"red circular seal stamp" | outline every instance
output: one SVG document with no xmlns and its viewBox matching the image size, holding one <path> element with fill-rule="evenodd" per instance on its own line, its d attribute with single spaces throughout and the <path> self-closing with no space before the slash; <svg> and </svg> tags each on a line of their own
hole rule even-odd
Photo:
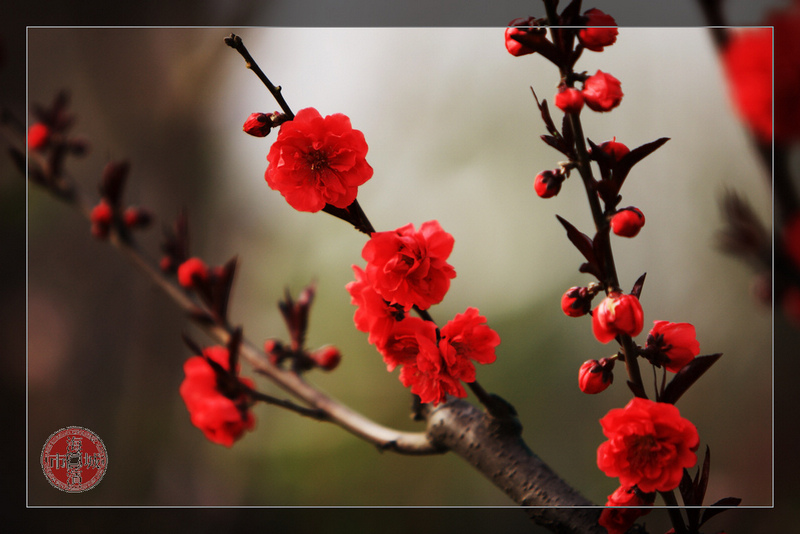
<svg viewBox="0 0 800 534">
<path fill-rule="evenodd" d="M 70 426 L 53 433 L 46 442 L 42 450 L 40 462 L 44 473 L 51 485 L 60 490 L 70 493 L 78 493 L 92 489 L 100 482 L 105 474 L 108 463 L 107 451 L 103 442 L 95 433 L 82 427 Z"/>
</svg>

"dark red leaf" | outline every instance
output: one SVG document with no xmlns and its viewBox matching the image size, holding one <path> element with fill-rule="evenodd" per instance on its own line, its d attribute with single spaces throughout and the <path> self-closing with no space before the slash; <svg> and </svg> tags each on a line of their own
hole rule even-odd
<svg viewBox="0 0 800 534">
<path fill-rule="evenodd" d="M 567 235 L 570 240 L 591 265 L 595 263 L 595 256 L 592 239 L 578 230 L 570 223 L 558 215 L 556 215 L 557 218 L 567 231 Z"/>
<path fill-rule="evenodd" d="M 553 121 L 548 109 L 547 102 L 545 101 L 540 102 L 533 88 L 534 87 L 530 87 L 537 105 L 540 111 L 543 120 L 549 133 L 557 138 L 560 135 Z"/>
<path fill-rule="evenodd" d="M 645 281 L 646 273 L 644 273 L 637 279 L 630 293 L 638 299 L 640 299 L 640 297 L 644 282 Z"/>
<path fill-rule="evenodd" d="M 730 497 L 726 497 L 712 504 L 712 508 L 705 509 L 700 522 L 700 525 L 702 525 L 712 518 L 728 509 L 738 506 L 741 502 L 741 498 Z"/>
<path fill-rule="evenodd" d="M 571 158 L 573 156 L 571 154 L 572 150 L 565 142 L 562 138 L 548 135 L 540 135 L 541 139 L 548 145 L 554 148 L 566 156 Z"/>
<path fill-rule="evenodd" d="M 663 395 L 660 401 L 674 404 L 687 391 L 689 387 L 707 371 L 722 355 L 722 353 L 712 354 L 713 355 L 698 356 L 679 371 L 666 387 Z"/>
<path fill-rule="evenodd" d="M 614 166 L 613 178 L 618 192 L 624 181 L 632 167 L 636 164 L 659 148 L 670 139 L 665 137 L 652 142 L 644 144 L 632 150 L 627 154 Z"/>
</svg>

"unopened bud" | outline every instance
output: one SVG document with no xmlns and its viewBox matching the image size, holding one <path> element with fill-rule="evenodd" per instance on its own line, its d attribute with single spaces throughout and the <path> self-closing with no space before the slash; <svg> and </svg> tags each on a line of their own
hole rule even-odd
<svg viewBox="0 0 800 534">
<path fill-rule="evenodd" d="M 315 351 L 311 354 L 311 358 L 315 361 L 320 368 L 326 371 L 331 371 L 337 367 L 341 360 L 341 354 L 337 348 L 329 345 Z"/>
<path fill-rule="evenodd" d="M 243 129 L 246 133 L 255 137 L 264 137 L 269 134 L 272 126 L 272 122 L 269 116 L 263 113 L 252 113 L 247 119 L 244 124 Z"/>
</svg>

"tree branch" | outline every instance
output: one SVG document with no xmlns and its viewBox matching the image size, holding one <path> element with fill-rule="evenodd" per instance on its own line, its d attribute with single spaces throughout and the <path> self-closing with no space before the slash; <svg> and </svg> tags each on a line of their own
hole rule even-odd
<svg viewBox="0 0 800 534">
<path fill-rule="evenodd" d="M 561 534 L 606 534 L 605 529 L 597 524 L 601 509 L 584 508 L 594 505 L 558 476 L 551 468 L 529 449 L 520 436 L 521 426 L 511 428 L 479 410 L 471 404 L 462 400 L 454 400 L 431 410 L 428 415 L 428 432 L 431 440 L 450 450 L 472 465 L 515 502 L 523 506 L 536 507 L 526 510 L 531 519 L 554 532 Z"/>
</svg>

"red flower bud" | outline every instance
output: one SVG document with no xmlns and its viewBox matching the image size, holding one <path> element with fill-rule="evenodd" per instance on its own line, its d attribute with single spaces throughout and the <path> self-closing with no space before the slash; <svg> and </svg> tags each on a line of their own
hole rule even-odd
<svg viewBox="0 0 800 534">
<path fill-rule="evenodd" d="M 565 88 L 557 93 L 554 98 L 554 103 L 558 108 L 567 113 L 579 113 L 583 107 L 584 103 L 582 92 L 574 88 Z"/>
<path fill-rule="evenodd" d="M 617 27 L 610 28 L 588 27 L 579 31 L 578 35 L 578 39 L 585 48 L 594 51 L 602 51 L 604 47 L 612 45 L 616 40 L 618 33 Z M 586 18 L 586 26 L 617 26 L 616 22 L 614 18 L 598 9 L 594 8 L 587 11 L 583 14 Z"/>
<path fill-rule="evenodd" d="M 159 266 L 162 272 L 168 273 L 174 271 L 174 263 L 173 259 L 169 256 L 165 255 L 160 259 Z"/>
<path fill-rule="evenodd" d="M 643 327 L 643 310 L 639 301 L 634 295 L 612 292 L 593 311 L 592 321 L 593 333 L 600 343 L 607 343 L 613 339 L 619 334 L 626 334 L 632 336 L 638 335 Z"/>
<path fill-rule="evenodd" d="M 616 141 L 616 136 L 610 141 L 606 141 L 597 146 L 604 152 L 612 157 L 615 161 L 619 161 L 626 155 L 630 152 L 629 148 L 625 145 Z"/>
<path fill-rule="evenodd" d="M 606 528 L 608 534 L 623 534 L 628 531 L 635 521 L 640 517 L 648 514 L 651 509 L 637 507 L 653 505 L 653 494 L 640 495 L 641 491 L 634 487 L 620 486 L 613 494 L 608 496 L 606 507 L 601 513 L 598 524 Z M 650 497 L 649 500 L 643 497 Z"/>
<path fill-rule="evenodd" d="M 145 228 L 150 224 L 152 217 L 148 211 L 141 208 L 133 207 L 128 207 L 123 214 L 123 221 L 126 226 L 130 228 Z"/>
<path fill-rule="evenodd" d="M 653 354 L 649 358 L 653 364 L 663 365 L 668 370 L 676 373 L 695 358 L 699 354 L 700 350 L 694 326 L 688 323 L 674 323 L 659 320 L 654 322 L 654 326 L 648 334 L 646 345 L 646 351 Z"/>
<path fill-rule="evenodd" d="M 341 355 L 338 349 L 333 346 L 327 346 L 313 352 L 310 356 L 320 368 L 326 371 L 330 371 L 337 367 L 341 360 Z"/>
<path fill-rule="evenodd" d="M 518 18 L 510 22 L 508 27 L 505 31 L 505 46 L 509 53 L 516 57 L 534 53 L 539 46 L 547 42 L 545 28 L 535 27 L 535 18 Z"/>
<path fill-rule="evenodd" d="M 621 82 L 611 75 L 598 70 L 596 74 L 587 78 L 584 83 L 582 92 L 586 105 L 594 111 L 603 112 L 609 111 L 619 105 L 623 96 L 621 89 Z"/>
<path fill-rule="evenodd" d="M 91 231 L 92 235 L 98 239 L 106 239 L 109 233 L 113 217 L 113 211 L 111 207 L 104 197 L 98 204 L 94 206 L 90 213 Z"/>
<path fill-rule="evenodd" d="M 90 221 L 94 224 L 110 225 L 112 221 L 113 211 L 111 207 L 105 199 L 101 199 L 99 203 L 92 208 L 90 215 Z"/>
<path fill-rule="evenodd" d="M 579 386 L 582 392 L 589 394 L 596 394 L 605 390 L 613 381 L 613 374 L 614 360 L 607 358 L 600 360 L 589 360 L 583 363 L 579 370 Z"/>
<path fill-rule="evenodd" d="M 536 176 L 534 183 L 534 188 L 537 194 L 542 198 L 551 198 L 559 193 L 564 177 L 560 172 L 548 170 L 540 173 Z"/>
<path fill-rule="evenodd" d="M 50 135 L 50 128 L 42 123 L 38 122 L 31 125 L 31 126 L 28 132 L 28 146 L 30 150 L 40 150 L 44 148 L 49 141 Z"/>
<path fill-rule="evenodd" d="M 181 286 L 188 288 L 195 287 L 197 279 L 203 281 L 207 279 L 209 274 L 207 265 L 200 259 L 195 257 L 187 260 L 179 266 L 177 273 L 178 280 Z"/>
<path fill-rule="evenodd" d="M 562 310 L 567 316 L 574 317 L 579 317 L 588 313 L 591 308 L 592 295 L 588 293 L 587 288 L 575 286 L 571 288 L 562 296 L 561 303 Z"/>
<path fill-rule="evenodd" d="M 243 125 L 243 129 L 246 133 L 255 137 L 264 137 L 269 134 L 272 126 L 272 123 L 269 116 L 263 113 L 252 113 L 247 119 Z"/>
<path fill-rule="evenodd" d="M 645 218 L 643 214 L 638 208 L 632 207 L 627 207 L 616 212 L 612 217 L 610 222 L 612 230 L 616 235 L 624 237 L 635 237 L 639 232 L 645 223 Z"/>
</svg>

